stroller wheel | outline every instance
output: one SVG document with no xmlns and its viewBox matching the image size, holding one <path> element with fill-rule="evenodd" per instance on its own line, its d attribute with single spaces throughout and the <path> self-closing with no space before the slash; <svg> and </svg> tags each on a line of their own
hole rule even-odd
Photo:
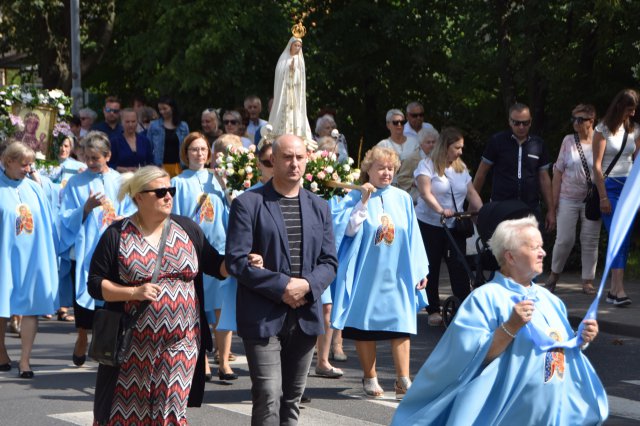
<svg viewBox="0 0 640 426">
<path fill-rule="evenodd" d="M 454 317 L 461 303 L 459 299 L 455 296 L 450 296 L 445 300 L 443 304 L 442 311 L 443 322 L 446 328 L 450 324 Z"/>
</svg>

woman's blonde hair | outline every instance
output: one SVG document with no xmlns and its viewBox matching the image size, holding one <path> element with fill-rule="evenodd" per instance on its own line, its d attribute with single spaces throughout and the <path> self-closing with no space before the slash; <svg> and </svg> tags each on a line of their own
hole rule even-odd
<svg viewBox="0 0 640 426">
<path fill-rule="evenodd" d="M 387 161 L 392 163 L 394 168 L 394 174 L 397 172 L 400 166 L 400 160 L 397 154 L 393 149 L 375 146 L 365 154 L 364 158 L 361 163 L 361 172 L 360 179 L 363 184 L 369 182 L 369 176 L 368 172 L 375 161 Z"/>
<path fill-rule="evenodd" d="M 243 146 L 241 138 L 239 136 L 232 134 L 222 134 L 213 144 L 213 153 L 215 157 L 219 153 L 226 153 L 228 147 L 231 146 L 241 147 Z"/>
<path fill-rule="evenodd" d="M 168 172 L 163 169 L 156 166 L 146 166 L 139 169 L 134 173 L 126 173 L 121 176 L 121 184 L 118 195 L 118 200 L 121 201 L 127 196 L 136 204 L 134 196 L 147 188 L 145 187 L 153 180 L 170 176 Z"/>
<path fill-rule="evenodd" d="M 35 159 L 35 152 L 28 146 L 20 141 L 12 141 L 7 145 L 2 154 L 2 162 L 5 166 L 9 161 L 19 161 L 23 159 L 27 159 L 32 163 Z"/>
<path fill-rule="evenodd" d="M 434 164 L 435 170 L 438 176 L 443 176 L 447 167 L 447 158 L 448 148 L 463 138 L 462 133 L 457 129 L 453 127 L 449 127 L 442 130 L 437 139 L 436 143 L 430 156 Z M 458 158 L 451 163 L 451 166 L 456 173 L 463 173 L 467 168 L 465 164 L 459 156 Z"/>
<path fill-rule="evenodd" d="M 506 251 L 517 249 L 522 244 L 521 237 L 521 231 L 526 228 L 531 227 L 538 230 L 539 225 L 537 219 L 532 215 L 519 219 L 505 220 L 498 225 L 488 243 L 492 253 L 501 267 L 504 263 L 504 255 Z"/>
</svg>

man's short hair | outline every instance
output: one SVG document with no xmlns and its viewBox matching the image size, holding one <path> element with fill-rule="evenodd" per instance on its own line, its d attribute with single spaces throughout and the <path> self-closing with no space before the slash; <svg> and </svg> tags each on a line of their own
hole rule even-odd
<svg viewBox="0 0 640 426">
<path fill-rule="evenodd" d="M 525 104 L 519 102 L 513 103 L 509 109 L 509 118 L 511 117 L 511 113 L 515 111 L 520 112 L 524 111 L 525 110 L 529 110 L 530 112 L 530 108 Z"/>
<path fill-rule="evenodd" d="M 121 104 L 121 103 L 120 99 L 116 96 L 107 96 L 105 99 L 105 105 L 108 103 L 116 103 Z"/>
<path fill-rule="evenodd" d="M 244 104 L 246 104 L 248 102 L 258 101 L 258 102 L 261 106 L 261 98 L 256 95 L 248 95 L 244 100 Z"/>
<path fill-rule="evenodd" d="M 420 102 L 416 101 L 412 101 L 414 102 L 410 102 L 406 107 L 406 111 L 408 114 L 410 110 L 414 108 L 419 107 L 423 109 L 424 111 L 424 107 Z"/>
</svg>

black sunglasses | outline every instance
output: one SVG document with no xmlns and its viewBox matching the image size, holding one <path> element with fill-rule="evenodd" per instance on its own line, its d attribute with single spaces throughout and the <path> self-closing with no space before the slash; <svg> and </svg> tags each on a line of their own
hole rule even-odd
<svg viewBox="0 0 640 426">
<path fill-rule="evenodd" d="M 404 120 L 394 120 L 390 122 L 395 126 L 402 125 L 403 125 L 407 122 Z"/>
<path fill-rule="evenodd" d="M 116 113 L 116 114 L 120 112 L 120 110 L 119 109 L 115 109 L 107 107 L 105 107 L 105 112 L 110 113 Z"/>
<path fill-rule="evenodd" d="M 520 127 L 520 126 L 525 127 L 529 126 L 531 124 L 531 120 L 522 120 L 524 121 L 511 119 L 510 120 L 513 126 Z"/>
<path fill-rule="evenodd" d="M 173 197 L 175 196 L 176 192 L 176 187 L 162 187 L 164 188 L 159 188 L 147 190 L 143 190 L 139 192 L 142 193 L 154 193 L 157 198 L 159 199 L 164 198 L 167 194 L 168 193 Z"/>
<path fill-rule="evenodd" d="M 272 168 L 273 166 L 272 162 L 270 160 L 266 159 L 262 159 L 258 160 L 266 167 L 268 168 Z"/>
<path fill-rule="evenodd" d="M 571 117 L 571 122 L 574 122 L 578 124 L 581 124 L 585 122 L 589 122 L 593 119 L 591 118 L 589 118 L 574 116 Z"/>
<path fill-rule="evenodd" d="M 229 125 L 229 124 L 233 125 L 237 125 L 238 123 L 238 121 L 236 120 L 223 120 L 223 124 L 225 125 Z"/>
</svg>

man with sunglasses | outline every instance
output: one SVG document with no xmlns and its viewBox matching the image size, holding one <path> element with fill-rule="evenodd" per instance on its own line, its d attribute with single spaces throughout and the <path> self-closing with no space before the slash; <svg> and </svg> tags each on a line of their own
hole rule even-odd
<svg viewBox="0 0 640 426">
<path fill-rule="evenodd" d="M 522 103 L 516 103 L 509 108 L 509 124 L 511 129 L 492 135 L 486 147 L 474 178 L 473 184 L 477 191 L 481 191 L 489 171 L 493 170 L 491 201 L 520 200 L 529 206 L 536 214 L 540 223 L 543 223 L 540 204 L 541 193 L 548 210 L 544 222 L 546 231 L 554 230 L 556 221 L 555 210 L 552 194 L 551 180 L 549 175 L 550 159 L 542 138 L 530 135 L 531 119 L 530 109 Z"/>
<path fill-rule="evenodd" d="M 407 121 L 404 126 L 403 132 L 405 136 L 411 136 L 418 139 L 418 132 L 423 129 L 435 129 L 430 123 L 424 122 L 424 108 L 422 104 L 418 101 L 414 101 L 409 103 L 406 108 Z"/>
<path fill-rule="evenodd" d="M 93 130 L 104 132 L 111 139 L 112 136 L 118 135 L 124 131 L 120 122 L 120 114 L 121 104 L 119 99 L 115 96 L 108 96 L 105 100 L 105 105 L 103 109 L 104 118 L 104 122 L 97 123 L 93 126 Z"/>
</svg>

